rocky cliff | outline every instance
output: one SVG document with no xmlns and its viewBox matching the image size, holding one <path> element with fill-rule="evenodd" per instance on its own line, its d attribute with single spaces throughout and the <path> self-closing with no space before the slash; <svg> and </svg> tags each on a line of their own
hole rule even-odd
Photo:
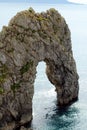
<svg viewBox="0 0 87 130">
<path fill-rule="evenodd" d="M 19 127 L 32 120 L 32 100 L 34 92 L 34 83 L 36 76 L 36 68 L 38 64 L 40 61 L 44 61 L 46 64 L 47 68 L 46 70 L 47 76 L 50 82 L 55 86 L 57 94 L 58 102 L 59 105 L 66 105 L 75 100 L 78 98 L 78 92 L 79 88 L 78 83 L 78 75 L 76 69 L 76 65 L 73 56 L 71 44 L 71 40 L 69 28 L 64 19 L 55 9 L 51 9 L 41 13 L 35 13 L 35 12 L 31 7 L 30 9 L 19 13 L 10 20 L 8 27 L 4 26 L 1 31 L 0 34 L 0 130 L 12 130 L 15 128 Z"/>
</svg>

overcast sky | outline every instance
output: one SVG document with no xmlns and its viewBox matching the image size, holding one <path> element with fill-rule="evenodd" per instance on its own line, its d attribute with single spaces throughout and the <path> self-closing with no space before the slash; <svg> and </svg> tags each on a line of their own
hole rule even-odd
<svg viewBox="0 0 87 130">
<path fill-rule="evenodd" d="M 87 4 L 87 0 L 68 0 L 69 2 L 73 2 L 78 3 Z"/>
<path fill-rule="evenodd" d="M 0 2 L 24 2 L 26 0 L 0 0 Z"/>
<path fill-rule="evenodd" d="M 0 0 L 0 2 L 28 2 L 33 3 L 31 2 L 36 3 L 44 3 L 42 2 L 51 3 L 63 3 L 72 2 L 76 3 L 87 4 L 87 0 Z"/>
</svg>

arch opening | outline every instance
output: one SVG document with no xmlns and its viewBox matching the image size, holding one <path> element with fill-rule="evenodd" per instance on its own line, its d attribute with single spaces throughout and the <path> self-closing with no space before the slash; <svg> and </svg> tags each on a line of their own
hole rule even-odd
<svg viewBox="0 0 87 130">
<path fill-rule="evenodd" d="M 56 101 L 56 95 L 57 97 L 55 90 L 55 86 L 51 84 L 48 78 L 47 79 L 46 70 L 46 63 L 42 61 L 41 63 L 40 61 L 37 67 L 37 72 L 35 81 L 34 85 L 34 89 L 33 104 L 33 115 L 32 126 L 35 130 L 35 128 L 40 129 L 40 126 L 41 128 L 44 124 L 45 126 L 45 121 L 48 115 L 49 115 L 49 111 L 51 111 L 55 105 Z M 38 127 L 37 124 L 39 124 L 40 121 L 40 125 Z"/>
</svg>

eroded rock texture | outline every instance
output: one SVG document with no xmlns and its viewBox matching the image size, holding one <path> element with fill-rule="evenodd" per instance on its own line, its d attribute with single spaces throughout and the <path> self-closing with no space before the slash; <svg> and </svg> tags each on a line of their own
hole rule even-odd
<svg viewBox="0 0 87 130">
<path fill-rule="evenodd" d="M 46 63 L 47 67 L 46 71 L 48 78 L 52 84 L 56 87 L 56 91 L 58 96 L 58 104 L 61 105 L 66 105 L 70 103 L 72 101 L 78 98 L 78 77 L 76 69 L 76 65 L 74 60 L 73 57 L 71 43 L 70 32 L 66 23 L 64 19 L 55 9 L 51 9 L 46 12 L 39 13 L 35 13 L 33 9 L 30 8 L 30 9 L 19 13 L 14 17 L 11 20 L 8 26 L 4 26 L 1 32 L 0 33 L 0 130 L 12 130 L 16 127 L 24 124 L 32 120 L 32 100 L 34 92 L 34 83 L 36 75 L 36 68 L 38 64 L 40 61 L 44 61 Z"/>
</svg>

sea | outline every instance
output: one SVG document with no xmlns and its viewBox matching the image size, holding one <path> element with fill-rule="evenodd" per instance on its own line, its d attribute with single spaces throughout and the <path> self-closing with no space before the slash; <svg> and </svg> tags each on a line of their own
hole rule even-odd
<svg viewBox="0 0 87 130">
<path fill-rule="evenodd" d="M 7 26 L 9 22 L 10 19 L 18 12 L 30 8 L 28 7 L 33 7 L 33 9 L 37 12 L 45 11 L 50 8 L 54 8 L 57 9 L 66 20 L 71 32 L 72 48 L 77 67 L 77 71 L 79 75 L 79 85 L 80 89 L 79 90 L 79 100 L 66 108 L 61 108 L 60 110 L 57 105 L 57 101 L 55 89 L 55 86 L 52 85 L 47 78 L 45 71 L 46 69 L 46 65 L 44 62 L 40 62 L 37 67 L 37 72 L 36 79 L 34 84 L 34 88 L 33 107 L 33 118 L 31 126 L 34 130 L 87 130 L 87 5 L 73 4 L 40 4 L 22 3 L 0 3 L 0 30 L 2 30 L 2 26 Z"/>
</svg>

